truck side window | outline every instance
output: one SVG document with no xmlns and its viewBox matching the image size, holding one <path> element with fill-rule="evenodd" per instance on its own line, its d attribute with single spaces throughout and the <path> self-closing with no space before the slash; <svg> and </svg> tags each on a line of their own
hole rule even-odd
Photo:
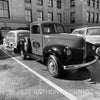
<svg viewBox="0 0 100 100">
<path fill-rule="evenodd" d="M 33 25 L 31 29 L 32 34 L 39 34 L 40 33 L 40 29 L 38 25 Z"/>
<path fill-rule="evenodd" d="M 56 24 L 56 29 L 58 33 L 65 33 L 64 28 L 62 25 Z"/>
<path fill-rule="evenodd" d="M 54 24 L 50 24 L 49 22 L 49 24 L 47 23 L 42 25 L 43 32 L 44 34 L 48 34 L 55 33 L 55 29 Z"/>
</svg>

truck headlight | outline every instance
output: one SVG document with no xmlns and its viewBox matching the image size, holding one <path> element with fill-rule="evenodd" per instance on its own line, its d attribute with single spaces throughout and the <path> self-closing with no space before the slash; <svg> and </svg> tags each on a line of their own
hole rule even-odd
<svg viewBox="0 0 100 100">
<path fill-rule="evenodd" d="M 68 56 L 70 56 L 72 53 L 69 47 L 66 47 L 65 50 L 65 54 Z"/>
</svg>

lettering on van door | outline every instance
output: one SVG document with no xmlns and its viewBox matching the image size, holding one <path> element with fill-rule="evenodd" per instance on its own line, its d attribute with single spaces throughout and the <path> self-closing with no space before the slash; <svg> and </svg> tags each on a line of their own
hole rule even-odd
<svg viewBox="0 0 100 100">
<path fill-rule="evenodd" d="M 39 49 L 40 47 L 40 43 L 36 41 L 33 42 L 33 46 L 35 49 Z"/>
</svg>

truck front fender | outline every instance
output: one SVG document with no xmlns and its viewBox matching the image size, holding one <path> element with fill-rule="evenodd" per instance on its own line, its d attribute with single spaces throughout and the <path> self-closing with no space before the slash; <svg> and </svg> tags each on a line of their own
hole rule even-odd
<svg viewBox="0 0 100 100">
<path fill-rule="evenodd" d="M 45 47 L 43 51 L 43 63 L 46 64 L 47 60 L 50 55 L 55 55 L 57 58 L 60 64 L 64 64 L 65 59 L 67 61 L 69 61 L 70 58 L 71 60 L 71 56 L 68 57 L 65 53 L 65 50 L 66 46 L 62 45 L 50 45 L 46 47 Z"/>
</svg>

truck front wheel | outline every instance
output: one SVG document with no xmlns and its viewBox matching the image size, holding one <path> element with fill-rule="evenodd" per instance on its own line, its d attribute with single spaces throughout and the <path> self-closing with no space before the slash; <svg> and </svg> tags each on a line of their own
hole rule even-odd
<svg viewBox="0 0 100 100">
<path fill-rule="evenodd" d="M 56 77 L 56 78 L 60 76 L 61 72 L 61 67 L 60 69 L 59 63 L 56 57 L 57 56 L 51 55 L 48 57 L 47 64 L 47 66 L 48 70 L 51 75 L 51 76 Z"/>
</svg>

